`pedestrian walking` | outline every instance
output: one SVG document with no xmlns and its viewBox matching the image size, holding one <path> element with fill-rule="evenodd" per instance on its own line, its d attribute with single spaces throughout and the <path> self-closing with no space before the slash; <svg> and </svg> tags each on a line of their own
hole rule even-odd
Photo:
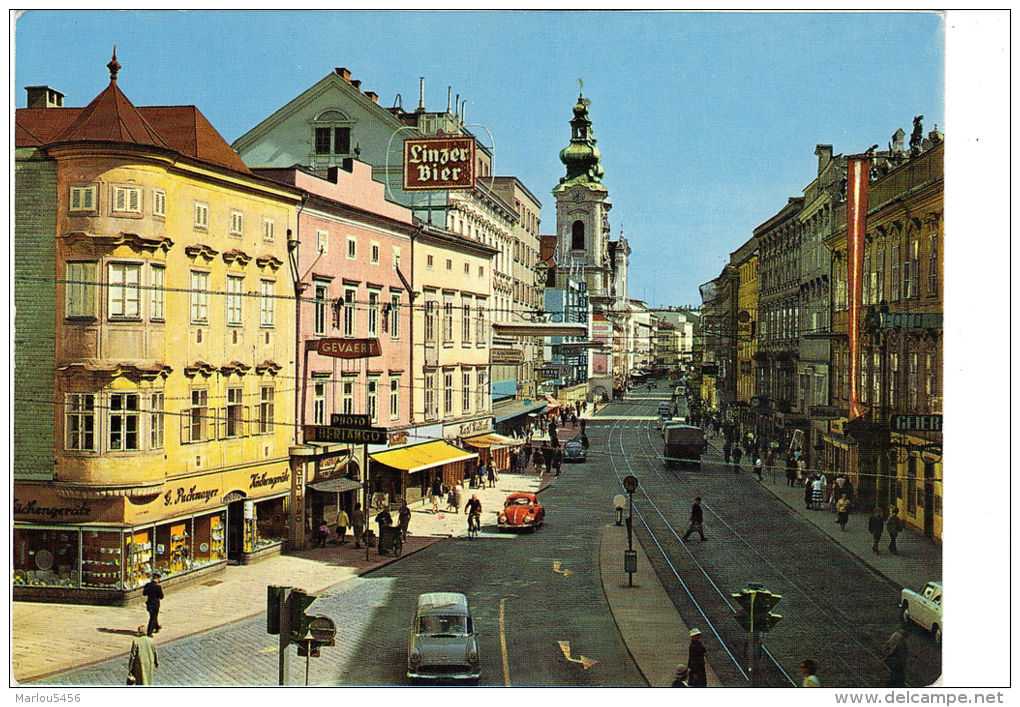
<svg viewBox="0 0 1020 707">
<path fill-rule="evenodd" d="M 451 511 L 458 512 L 459 510 L 459 503 L 457 503 L 455 496 L 455 490 L 459 487 L 455 486 L 450 489 L 447 495 L 447 503 L 446 508 L 447 512 Z"/>
<path fill-rule="evenodd" d="M 344 545 L 346 542 L 346 537 L 347 529 L 350 523 L 348 515 L 342 507 L 337 513 L 336 522 L 336 533 L 340 545 Z"/>
<path fill-rule="evenodd" d="M 377 547 L 380 555 L 388 554 L 386 551 L 382 550 L 382 541 L 384 529 L 392 527 L 393 523 L 393 519 L 387 506 L 381 511 L 379 512 L 375 518 L 375 522 L 378 528 L 378 543 Z"/>
<path fill-rule="evenodd" d="M 488 485 L 490 488 L 494 488 L 496 483 L 497 476 L 496 475 L 495 464 L 491 463 L 488 467 L 487 473 Z"/>
<path fill-rule="evenodd" d="M 440 480 L 437 478 L 433 480 L 430 498 L 432 508 L 431 508 L 433 515 L 439 512 L 439 507 L 442 494 L 442 485 Z"/>
<path fill-rule="evenodd" d="M 905 673 L 908 651 L 905 634 L 900 630 L 896 630 L 886 642 L 883 663 L 891 671 L 886 687 L 905 687 Z"/>
<path fill-rule="evenodd" d="M 553 451 L 553 460 L 552 464 L 555 476 L 559 476 L 561 472 L 562 460 L 562 451 L 558 448 Z"/>
<path fill-rule="evenodd" d="M 678 666 L 674 679 L 671 684 L 671 687 L 688 687 L 689 672 L 687 666 L 683 664 Z"/>
<path fill-rule="evenodd" d="M 824 476 L 816 475 L 812 483 L 812 488 L 811 507 L 814 509 L 820 509 L 824 503 Z"/>
<path fill-rule="evenodd" d="M 316 547 L 325 547 L 330 533 L 328 525 L 323 518 L 318 528 L 316 536 Z"/>
<path fill-rule="evenodd" d="M 692 532 L 696 530 L 699 534 L 702 541 L 706 540 L 703 530 L 703 511 L 701 505 L 701 498 L 699 495 L 692 506 L 690 515 L 689 526 L 683 537 L 685 542 Z"/>
<path fill-rule="evenodd" d="M 891 510 L 890 515 L 886 522 L 886 529 L 890 537 L 889 550 L 892 554 L 897 554 L 896 538 L 902 529 L 903 523 L 898 514 L 898 507 L 893 506 Z"/>
<path fill-rule="evenodd" d="M 461 499 L 461 487 L 458 485 L 454 485 L 452 492 L 453 498 L 454 512 L 459 514 L 459 511 Z"/>
<path fill-rule="evenodd" d="M 542 467 L 544 466 L 545 462 L 544 456 L 541 449 L 536 449 L 534 453 L 534 463 L 537 475 L 541 476 L 542 472 Z"/>
<path fill-rule="evenodd" d="M 144 626 L 139 626 L 136 631 L 136 637 L 133 639 L 129 656 L 128 676 L 126 681 L 128 685 L 153 685 L 154 670 L 159 667 L 158 657 L 151 630 Z"/>
<path fill-rule="evenodd" d="M 817 668 L 815 660 L 807 659 L 801 662 L 800 667 L 802 678 L 802 687 L 821 687 L 821 683 L 816 674 Z"/>
<path fill-rule="evenodd" d="M 740 469 L 740 463 L 742 455 L 742 451 L 739 444 L 734 446 L 732 450 L 733 468 L 734 473 L 739 473 Z"/>
<path fill-rule="evenodd" d="M 753 470 L 760 483 L 763 480 L 762 475 L 763 471 L 764 463 L 760 456 L 754 460 Z"/>
<path fill-rule="evenodd" d="M 693 687 L 703 687 L 707 686 L 707 677 L 705 661 L 706 649 L 701 640 L 701 634 L 700 630 L 696 628 L 692 628 L 689 633 L 690 637 L 689 652 L 687 664 L 688 670 L 688 686 Z"/>
<path fill-rule="evenodd" d="M 409 525 L 412 515 L 410 510 L 406 502 L 404 502 L 401 507 L 398 514 L 398 522 L 402 539 L 406 540 Z"/>
<path fill-rule="evenodd" d="M 731 449 L 732 447 L 731 442 L 729 438 L 727 438 L 723 445 L 723 449 L 724 463 L 728 464 L 730 460 Z"/>
<path fill-rule="evenodd" d="M 162 598 L 163 600 L 164 594 L 160 584 L 160 573 L 154 572 L 151 576 L 150 580 L 144 587 L 142 592 L 146 599 L 146 609 L 149 615 L 149 619 L 146 634 L 151 635 L 159 631 L 162 628 L 158 621 L 158 616 Z"/>
<path fill-rule="evenodd" d="M 552 473 L 553 453 L 553 448 L 546 448 L 543 455 L 545 462 L 545 472 L 548 476 Z"/>
<path fill-rule="evenodd" d="M 884 529 L 884 520 L 881 513 L 881 509 L 876 505 L 873 512 L 872 516 L 870 516 L 868 525 L 869 533 L 872 535 L 874 540 L 872 549 L 875 554 L 880 554 L 878 546 Z"/>
<path fill-rule="evenodd" d="M 786 464 L 786 474 L 787 484 L 789 487 L 793 487 L 797 479 L 797 471 L 796 462 L 793 457 L 787 457 Z"/>
<path fill-rule="evenodd" d="M 365 515 L 361 508 L 361 503 L 356 503 L 350 515 L 350 520 L 355 544 L 355 548 L 360 548 L 365 527 Z"/>
<path fill-rule="evenodd" d="M 836 503 L 836 521 L 840 524 L 841 531 L 845 531 L 845 528 L 848 518 L 850 503 L 846 494 L 843 494 L 840 499 Z"/>
<path fill-rule="evenodd" d="M 813 487 L 814 475 L 806 477 L 804 485 L 804 496 L 805 508 L 809 510 L 811 509 L 813 496 Z"/>
</svg>

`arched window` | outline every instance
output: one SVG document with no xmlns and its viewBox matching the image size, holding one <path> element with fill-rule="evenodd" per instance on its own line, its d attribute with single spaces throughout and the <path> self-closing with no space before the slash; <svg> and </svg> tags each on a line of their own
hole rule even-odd
<svg viewBox="0 0 1020 707">
<path fill-rule="evenodd" d="M 338 110 L 331 109 L 323 112 L 312 120 L 314 131 L 314 149 L 316 155 L 325 156 L 334 155 L 345 156 L 351 153 L 351 129 L 354 123 L 346 114 Z"/>
<path fill-rule="evenodd" d="M 572 233 L 571 250 L 584 250 L 585 246 L 584 223 L 580 220 L 576 220 L 572 226 Z"/>
</svg>

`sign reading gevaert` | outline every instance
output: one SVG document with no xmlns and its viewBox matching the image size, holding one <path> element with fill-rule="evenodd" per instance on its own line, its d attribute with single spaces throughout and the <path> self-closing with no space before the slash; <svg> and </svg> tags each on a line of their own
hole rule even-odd
<svg viewBox="0 0 1020 707">
<path fill-rule="evenodd" d="M 919 414 L 917 415 L 892 415 L 890 419 L 890 429 L 895 432 L 910 431 L 929 431 L 942 432 L 942 414 Z"/>
<path fill-rule="evenodd" d="M 374 427 L 357 428 L 305 425 L 305 440 L 313 442 L 356 444 L 387 444 L 387 429 Z"/>
<path fill-rule="evenodd" d="M 371 428 L 371 420 L 369 415 L 355 414 L 331 414 L 330 419 L 330 426 L 335 427 L 358 428 Z"/>
<path fill-rule="evenodd" d="M 321 355 L 339 358 L 350 359 L 373 357 L 382 355 L 378 339 L 358 339 L 324 338 L 314 340 L 314 349 Z"/>
<path fill-rule="evenodd" d="M 434 137 L 432 138 L 412 138 L 404 141 L 404 161 L 403 190 L 408 191 L 451 190 L 469 190 L 475 187 L 475 140 L 471 137 Z"/>
</svg>

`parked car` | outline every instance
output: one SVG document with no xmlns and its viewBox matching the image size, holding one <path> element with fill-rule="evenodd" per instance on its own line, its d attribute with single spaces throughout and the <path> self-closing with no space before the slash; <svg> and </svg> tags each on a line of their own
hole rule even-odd
<svg viewBox="0 0 1020 707">
<path fill-rule="evenodd" d="M 467 597 L 463 593 L 443 592 L 433 592 L 419 595 L 408 647 L 407 676 L 412 679 L 444 679 L 477 681 L 480 676 L 480 663 L 478 645 Z"/>
<path fill-rule="evenodd" d="M 505 501 L 503 510 L 498 514 L 497 522 L 499 530 L 518 529 L 529 528 L 533 530 L 539 527 L 544 521 L 544 509 L 540 503 L 536 494 L 532 493 L 512 493 Z"/>
<path fill-rule="evenodd" d="M 921 593 L 905 588 L 901 592 L 900 607 L 902 620 L 905 625 L 913 622 L 931 633 L 937 646 L 942 644 L 942 582 L 928 582 Z"/>
<path fill-rule="evenodd" d="M 581 440 L 570 440 L 564 444 L 563 451 L 563 461 L 575 461 L 586 462 L 586 451 Z"/>
<path fill-rule="evenodd" d="M 662 402 L 657 407 L 657 413 L 659 418 L 663 418 L 667 419 L 672 417 L 675 411 L 673 403 L 668 403 Z"/>
</svg>

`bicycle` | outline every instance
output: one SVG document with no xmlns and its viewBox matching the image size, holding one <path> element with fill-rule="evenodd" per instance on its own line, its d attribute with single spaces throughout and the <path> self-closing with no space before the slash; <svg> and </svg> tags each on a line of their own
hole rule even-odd
<svg viewBox="0 0 1020 707">
<path fill-rule="evenodd" d="M 478 537 L 480 530 L 480 513 L 470 513 L 468 517 L 468 538 Z"/>
</svg>

